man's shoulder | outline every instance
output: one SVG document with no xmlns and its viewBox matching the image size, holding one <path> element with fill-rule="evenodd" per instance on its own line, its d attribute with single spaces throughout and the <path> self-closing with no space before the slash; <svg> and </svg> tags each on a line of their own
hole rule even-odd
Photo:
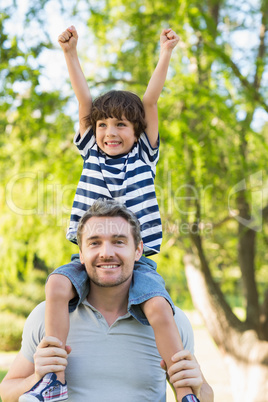
<svg viewBox="0 0 268 402">
<path fill-rule="evenodd" d="M 22 339 L 22 344 L 21 349 L 22 353 L 29 361 L 33 362 L 33 355 L 35 352 L 36 348 L 45 334 L 45 302 L 42 302 L 35 307 L 30 314 L 26 320 L 23 332 Z"/>
<path fill-rule="evenodd" d="M 179 316 L 183 317 L 188 320 L 188 318 L 184 311 L 177 306 L 173 306 L 175 307 L 175 316 Z"/>
<path fill-rule="evenodd" d="M 191 353 L 194 353 L 194 338 L 193 329 L 189 319 L 187 316 L 179 307 L 175 306 L 175 313 L 174 318 L 178 328 L 185 349 L 190 350 Z"/>
<path fill-rule="evenodd" d="M 45 307 L 46 303 L 47 302 L 43 301 L 41 302 L 32 310 L 31 314 L 36 313 L 40 314 L 43 313 L 44 315 L 45 311 Z"/>
<path fill-rule="evenodd" d="M 42 325 L 43 321 L 44 323 L 45 313 L 45 301 L 43 301 L 36 306 L 29 315 L 26 321 L 26 322 L 25 326 L 31 328 L 32 326 L 35 327 Z"/>
<path fill-rule="evenodd" d="M 175 306 L 175 313 L 174 318 L 176 322 L 179 327 L 184 326 L 191 327 L 191 323 L 190 323 L 189 319 L 183 310 L 182 310 L 177 306 Z"/>
</svg>

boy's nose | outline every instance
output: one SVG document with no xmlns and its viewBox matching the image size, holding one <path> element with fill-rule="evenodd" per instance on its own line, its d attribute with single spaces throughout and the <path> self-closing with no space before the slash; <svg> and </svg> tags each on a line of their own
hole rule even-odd
<svg viewBox="0 0 268 402">
<path fill-rule="evenodd" d="M 116 128 L 113 126 L 109 126 L 107 129 L 106 135 L 108 136 L 112 136 L 116 135 Z"/>
</svg>

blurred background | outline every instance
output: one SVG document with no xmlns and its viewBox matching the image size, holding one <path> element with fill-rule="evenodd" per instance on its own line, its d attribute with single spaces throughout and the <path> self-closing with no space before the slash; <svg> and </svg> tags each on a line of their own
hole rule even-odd
<svg viewBox="0 0 268 402">
<path fill-rule="evenodd" d="M 34 306 L 44 299 L 44 283 L 49 272 L 68 261 L 77 248 L 65 239 L 72 203 L 82 166 L 82 160 L 72 142 L 78 121 L 78 107 L 69 82 L 63 54 L 57 42 L 58 35 L 70 25 L 75 25 L 79 34 L 78 51 L 82 66 L 94 97 L 112 88 L 130 90 L 142 97 L 159 56 L 159 36 L 162 29 L 171 27 L 180 35 L 180 44 L 173 53 L 167 80 L 159 102 L 160 160 L 157 167 L 156 188 L 162 218 L 164 237 L 161 253 L 154 258 L 175 303 L 188 313 L 195 330 L 196 352 L 207 379 L 215 389 L 216 401 L 231 400 L 248 402 L 268 400 L 268 250 L 268 188 L 267 181 L 268 115 L 267 93 L 268 85 L 267 48 L 268 0 L 207 0 L 203 1 L 123 0 L 70 0 L 66 1 L 46 0 L 7 0 L 0 7 L 0 323 L 0 372 L 3 377 L 12 353 L 20 348 L 21 333 L 25 319 Z"/>
</svg>

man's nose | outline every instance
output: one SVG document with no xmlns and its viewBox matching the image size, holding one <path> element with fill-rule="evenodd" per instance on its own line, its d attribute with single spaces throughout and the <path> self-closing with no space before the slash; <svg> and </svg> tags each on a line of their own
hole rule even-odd
<svg viewBox="0 0 268 402">
<path fill-rule="evenodd" d="M 113 245 L 109 242 L 104 242 L 101 247 L 100 253 L 100 257 L 103 258 L 110 258 L 114 256 L 114 252 Z"/>
</svg>

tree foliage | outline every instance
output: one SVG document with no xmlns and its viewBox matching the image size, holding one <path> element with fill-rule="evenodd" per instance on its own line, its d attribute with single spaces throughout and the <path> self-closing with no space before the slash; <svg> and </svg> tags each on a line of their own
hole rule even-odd
<svg viewBox="0 0 268 402">
<path fill-rule="evenodd" d="M 267 195 L 264 191 L 267 173 L 266 159 L 267 149 L 267 130 L 259 122 L 259 118 L 267 112 L 266 96 L 267 92 L 267 1 L 257 3 L 224 1 L 207 1 L 202 3 L 189 1 L 163 3 L 148 1 L 125 3 L 115 0 L 92 6 L 88 24 L 98 42 L 99 56 L 98 63 L 109 68 L 109 74 L 105 79 L 94 77 L 98 86 L 108 88 L 112 85 L 123 86 L 143 94 L 158 57 L 157 37 L 162 27 L 171 26 L 181 35 L 181 49 L 173 56 L 170 76 L 160 102 L 160 131 L 162 142 L 162 158 L 158 168 L 157 185 L 163 220 L 167 227 L 166 236 L 175 239 L 174 233 L 169 234 L 170 229 L 177 231 L 176 245 L 190 246 L 189 236 L 196 247 L 195 239 L 202 240 L 202 247 L 215 280 L 224 282 L 229 273 L 241 271 L 237 276 L 236 289 L 230 289 L 243 297 L 248 324 L 256 328 L 260 323 L 260 303 L 265 299 L 265 277 L 256 274 L 264 269 L 266 257 L 266 213 Z M 254 247 L 256 235 L 258 239 L 258 253 Z"/>
<path fill-rule="evenodd" d="M 75 185 L 73 181 L 72 167 L 74 163 L 73 171 L 79 173 L 74 162 L 77 158 L 72 148 L 73 122 L 64 110 L 67 100 L 57 91 L 47 91 L 40 86 L 42 71 L 38 57 L 43 48 L 51 48 L 51 44 L 48 40 L 32 47 L 27 45 L 28 35 L 23 38 L 17 36 L 9 37 L 5 31 L 5 23 L 11 18 L 13 7 L 1 14 L 0 36 L 1 46 L 0 74 L 1 78 L 1 98 L 0 115 L 1 129 L 0 140 L 1 144 L 0 161 L 1 193 L 0 203 L 1 209 L 0 224 L 0 257 L 3 262 L 3 268 L 0 273 L 2 290 L 15 287 L 19 280 L 24 280 L 34 267 L 54 267 L 60 264 L 68 249 L 63 238 Z"/>
</svg>

